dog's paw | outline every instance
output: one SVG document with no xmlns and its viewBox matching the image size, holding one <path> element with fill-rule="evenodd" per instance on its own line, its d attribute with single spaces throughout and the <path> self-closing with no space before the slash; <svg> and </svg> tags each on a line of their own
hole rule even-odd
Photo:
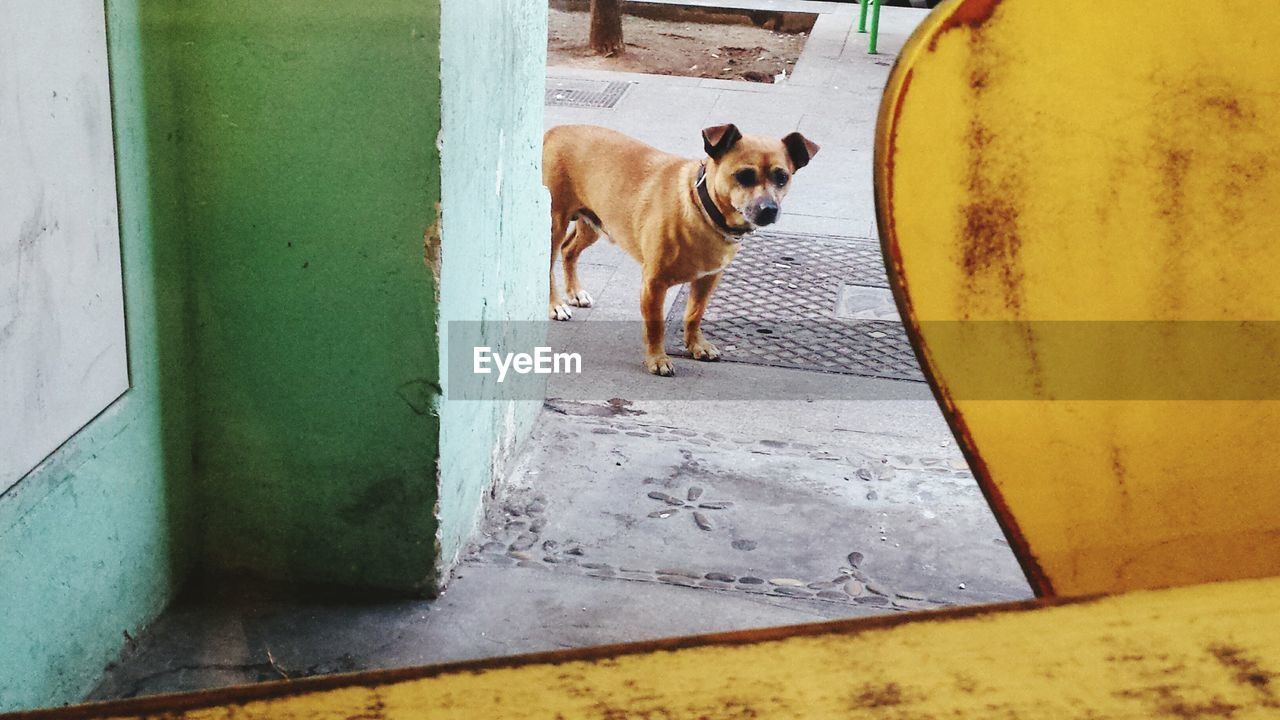
<svg viewBox="0 0 1280 720">
<path fill-rule="evenodd" d="M 582 308 L 589 308 L 593 306 L 593 298 L 586 290 L 579 290 L 576 292 L 570 292 L 568 296 L 568 304 Z"/>
<path fill-rule="evenodd" d="M 550 304 L 549 313 L 550 320 L 565 321 L 572 319 L 572 312 L 568 306 L 560 303 Z"/>
<path fill-rule="evenodd" d="M 718 361 L 721 357 L 721 351 L 713 344 L 701 339 L 688 345 L 688 349 L 691 355 L 695 360 L 711 362 Z"/>
<path fill-rule="evenodd" d="M 652 374 L 664 377 L 669 377 L 674 375 L 674 366 L 669 356 L 664 355 L 653 357 L 647 357 L 645 360 L 645 368 Z"/>
</svg>

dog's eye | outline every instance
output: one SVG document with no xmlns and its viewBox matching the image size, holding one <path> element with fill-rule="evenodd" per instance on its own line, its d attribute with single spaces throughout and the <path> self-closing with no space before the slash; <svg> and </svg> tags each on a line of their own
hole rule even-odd
<svg viewBox="0 0 1280 720">
<path fill-rule="evenodd" d="M 756 185 L 758 182 L 757 172 L 751 168 L 745 168 L 738 171 L 734 174 L 735 179 L 741 186 L 750 187 Z"/>
<path fill-rule="evenodd" d="M 779 187 L 784 186 L 789 180 L 789 175 L 787 171 L 778 167 L 771 173 L 771 180 L 773 184 Z"/>
</svg>

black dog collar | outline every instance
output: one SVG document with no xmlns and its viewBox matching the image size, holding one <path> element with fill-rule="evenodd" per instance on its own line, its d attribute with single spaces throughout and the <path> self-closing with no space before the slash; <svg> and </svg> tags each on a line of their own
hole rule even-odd
<svg viewBox="0 0 1280 720">
<path fill-rule="evenodd" d="M 705 178 L 706 166 L 704 162 L 700 167 L 695 186 L 697 190 L 698 196 L 705 211 L 714 224 L 724 233 L 737 237 L 751 232 L 754 228 L 750 226 L 740 228 L 729 225 L 725 217 L 711 197 L 706 185 Z"/>
</svg>

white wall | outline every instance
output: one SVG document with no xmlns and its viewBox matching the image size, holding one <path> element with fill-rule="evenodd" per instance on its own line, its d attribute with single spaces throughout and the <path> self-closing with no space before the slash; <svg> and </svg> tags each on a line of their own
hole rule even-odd
<svg viewBox="0 0 1280 720">
<path fill-rule="evenodd" d="M 0 0 L 0 493 L 9 488 L 122 393 L 128 387 L 112 130 L 107 67 L 104 6 L 102 0 Z"/>
</svg>

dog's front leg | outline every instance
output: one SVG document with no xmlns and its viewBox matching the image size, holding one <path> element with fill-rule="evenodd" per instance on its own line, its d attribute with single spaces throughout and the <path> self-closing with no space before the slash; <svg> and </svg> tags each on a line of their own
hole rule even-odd
<svg viewBox="0 0 1280 720">
<path fill-rule="evenodd" d="M 655 279 L 646 279 L 641 294 L 641 312 L 645 323 L 646 345 L 645 367 L 650 373 L 661 376 L 670 376 L 674 374 L 674 367 L 664 348 L 665 327 L 663 313 L 664 300 L 671 284 Z"/>
<path fill-rule="evenodd" d="M 721 277 L 721 273 L 703 276 L 690 282 L 690 291 L 684 315 L 684 336 L 686 347 L 694 359 L 704 361 L 716 361 L 720 359 L 721 354 L 717 347 L 704 339 L 700 328 L 701 322 L 710 297 Z"/>
</svg>

